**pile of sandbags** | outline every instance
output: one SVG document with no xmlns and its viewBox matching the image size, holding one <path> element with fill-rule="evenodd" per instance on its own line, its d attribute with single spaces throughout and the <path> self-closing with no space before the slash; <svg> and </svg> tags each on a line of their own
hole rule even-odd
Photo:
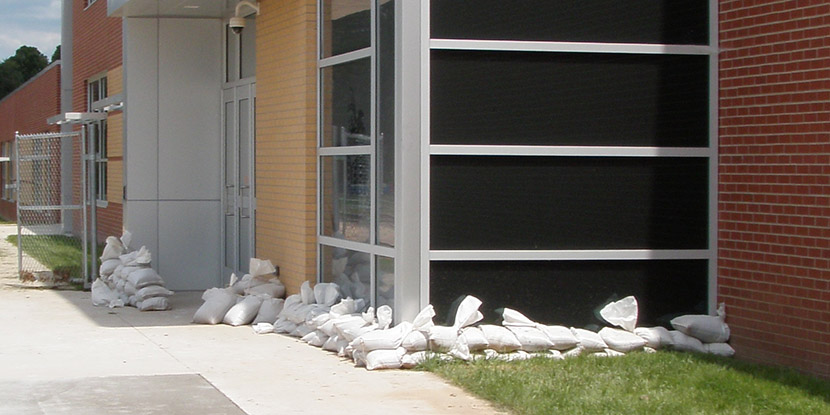
<svg viewBox="0 0 830 415">
<path fill-rule="evenodd" d="M 166 310 L 170 308 L 168 298 L 175 293 L 164 287 L 164 281 L 151 267 L 152 255 L 144 245 L 138 250 L 130 250 L 131 234 L 127 231 L 119 238 L 113 236 L 107 237 L 99 269 L 99 277 L 92 283 L 92 303 L 97 306 L 120 307 L 127 305 L 137 307 L 140 311 Z"/>
<path fill-rule="evenodd" d="M 330 268 L 332 281 L 336 284 L 343 298 L 348 298 L 361 299 L 367 303 L 371 300 L 371 283 L 370 256 L 366 253 L 350 251 L 340 248 L 334 248 L 333 257 Z M 391 276 L 391 283 L 388 277 L 378 276 L 378 296 L 391 297 L 391 291 L 394 281 L 394 275 L 390 274 L 383 274 Z M 383 299 L 377 299 L 382 303 Z"/>
<path fill-rule="evenodd" d="M 275 274 L 276 269 L 270 260 L 264 260 L 252 258 L 249 264 L 249 274 L 245 274 L 241 279 L 237 279 L 235 275 L 231 276 L 230 285 L 226 288 L 212 288 L 205 291 L 202 296 L 204 302 L 194 315 L 193 322 L 200 324 L 215 324 L 222 323 L 234 326 L 247 325 L 252 324 L 264 332 L 273 331 L 273 325 L 276 321 L 283 308 L 284 302 L 285 287 Z"/>
<path fill-rule="evenodd" d="M 431 304 L 423 309 L 412 322 L 402 322 L 392 327 L 392 309 L 384 305 L 373 311 L 362 298 L 356 300 L 344 294 L 336 283 L 320 283 L 313 287 L 305 281 L 300 293 L 288 297 L 274 325 L 253 328 L 258 333 L 281 333 L 301 338 L 306 343 L 354 360 L 356 366 L 364 366 L 369 370 L 413 367 L 428 358 L 472 360 L 480 359 L 521 360 L 537 357 L 560 359 L 586 354 L 594 356 L 621 356 L 634 351 L 654 352 L 662 348 L 728 355 L 734 353 L 727 343 L 729 330 L 725 324 L 722 304 L 718 316 L 683 316 L 671 321 L 676 330 L 670 331 L 662 327 L 637 327 L 638 305 L 633 296 L 608 304 L 599 312 L 602 318 L 615 327 L 604 327 L 597 332 L 579 328 L 544 324 L 533 321 L 517 311 L 507 308 L 503 309 L 501 325 L 478 323 L 484 318 L 480 310 L 481 300 L 468 295 L 459 303 L 452 326 L 437 326 L 432 321 L 435 313 Z"/>
</svg>

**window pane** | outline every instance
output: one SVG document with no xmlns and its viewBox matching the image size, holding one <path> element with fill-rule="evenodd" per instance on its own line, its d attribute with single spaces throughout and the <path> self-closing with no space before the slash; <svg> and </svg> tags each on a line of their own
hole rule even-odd
<svg viewBox="0 0 830 415">
<path fill-rule="evenodd" d="M 322 5 L 322 36 L 321 49 L 322 57 L 327 57 L 365 48 L 370 46 L 371 27 L 370 0 L 323 0 Z"/>
<path fill-rule="evenodd" d="M 708 2 L 704 0 L 590 0 L 573 1 L 523 0 L 519 2 L 506 2 L 499 0 L 460 1 L 456 0 L 431 0 L 431 38 L 527 40 L 673 44 L 708 44 Z"/>
<path fill-rule="evenodd" d="M 246 18 L 246 26 L 239 36 L 241 41 L 240 44 L 241 51 L 240 56 L 241 78 L 251 77 L 255 76 L 256 58 L 256 46 L 255 42 L 256 38 L 256 15 L 252 14 Z"/>
<path fill-rule="evenodd" d="M 620 298 L 630 295 L 637 297 L 639 308 L 638 326 L 647 326 L 659 324 L 667 325 L 669 320 L 678 314 L 707 313 L 707 260 L 653 260 L 648 261 L 492 261 L 474 262 L 460 261 L 432 262 L 430 266 L 430 304 L 434 305 L 437 315 L 435 319 L 436 325 L 445 323 L 451 303 L 461 295 L 473 295 L 484 301 L 481 309 L 486 321 L 497 321 L 495 310 L 502 307 L 512 308 L 541 323 L 585 327 L 590 324 L 601 324 L 593 312 L 612 298 Z"/>
<path fill-rule="evenodd" d="M 431 163 L 431 249 L 706 249 L 708 242 L 708 159 L 701 158 L 518 157 L 433 156 Z"/>
<path fill-rule="evenodd" d="M 333 282 L 338 284 L 344 297 L 351 297 L 355 299 L 364 299 L 367 306 L 371 304 L 371 277 L 370 254 L 346 249 L 322 245 L 321 266 L 321 273 L 323 282 Z"/>
<path fill-rule="evenodd" d="M 394 259 L 388 257 L 376 256 L 376 271 L 377 275 L 376 284 L 376 306 L 389 305 L 394 311 L 394 286 L 395 282 L 394 263 Z"/>
<path fill-rule="evenodd" d="M 380 5 L 379 13 L 380 17 L 379 26 L 379 47 L 378 58 L 379 62 L 378 109 L 379 113 L 377 145 L 377 228 L 377 239 L 379 245 L 394 246 L 395 242 L 394 228 L 395 224 L 394 200 L 395 194 L 395 79 L 394 71 L 395 67 L 395 40 L 394 27 L 395 19 L 394 10 L 395 2 L 387 0 Z"/>
<path fill-rule="evenodd" d="M 322 216 L 322 235 L 360 242 L 368 243 L 370 236 L 370 155 L 358 155 L 356 156 L 339 156 L 325 157 L 321 158 L 322 174 L 321 204 L 323 212 Z"/>
<path fill-rule="evenodd" d="M 702 147 L 708 146 L 708 58 L 703 56 L 555 53 L 457 51 L 432 51 L 431 92 L 431 140 L 433 144 L 477 144 Z"/>
<path fill-rule="evenodd" d="M 322 146 L 343 146 L 370 145 L 370 124 L 372 116 L 370 95 L 371 91 L 371 72 L 370 59 L 368 58 L 325 68 L 321 71 L 323 96 L 322 101 Z"/>
<path fill-rule="evenodd" d="M 225 50 L 226 56 L 226 81 L 229 82 L 235 81 L 239 79 L 239 35 L 236 35 L 228 25 L 226 25 L 226 46 Z"/>
</svg>

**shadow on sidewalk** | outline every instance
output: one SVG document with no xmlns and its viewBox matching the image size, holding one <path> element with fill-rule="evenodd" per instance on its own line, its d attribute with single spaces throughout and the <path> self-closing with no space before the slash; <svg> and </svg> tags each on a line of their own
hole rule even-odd
<svg viewBox="0 0 830 415">
<path fill-rule="evenodd" d="M 103 327 L 162 327 L 191 325 L 192 318 L 198 308 L 202 303 L 201 296 L 203 291 L 184 291 L 178 292 L 168 299 L 172 309 L 164 311 L 140 311 L 136 308 L 130 306 L 113 308 L 93 306 L 90 291 L 54 291 L 61 297 L 80 311 L 90 320 Z"/>
</svg>

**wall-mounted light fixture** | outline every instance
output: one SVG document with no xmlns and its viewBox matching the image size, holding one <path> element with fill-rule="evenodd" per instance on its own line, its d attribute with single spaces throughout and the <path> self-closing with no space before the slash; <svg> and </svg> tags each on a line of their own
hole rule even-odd
<svg viewBox="0 0 830 415">
<path fill-rule="evenodd" d="M 247 6 L 256 11 L 257 16 L 260 12 L 260 8 L 259 1 L 255 4 L 247 0 L 242 0 L 236 5 L 234 17 L 230 17 L 229 25 L 233 32 L 237 35 L 241 33 L 245 26 L 245 18 L 241 16 L 241 10 L 242 6 Z"/>
</svg>

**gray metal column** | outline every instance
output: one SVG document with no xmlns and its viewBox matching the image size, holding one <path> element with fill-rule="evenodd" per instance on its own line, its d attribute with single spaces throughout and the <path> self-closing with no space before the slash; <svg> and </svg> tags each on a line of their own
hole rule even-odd
<svg viewBox="0 0 830 415">
<path fill-rule="evenodd" d="M 73 89 L 73 60 L 72 56 L 73 46 L 72 0 L 62 0 L 62 9 L 61 50 L 61 59 L 60 78 L 61 84 L 60 97 L 61 113 L 72 112 Z M 73 169 L 72 157 L 73 137 L 63 137 L 61 141 L 61 197 L 60 204 L 65 205 L 73 205 L 72 185 Z M 62 210 L 61 214 L 62 230 L 63 234 L 76 233 L 82 230 L 74 229 L 72 211 Z M 61 124 L 61 133 L 70 133 L 74 127 L 69 124 Z"/>
</svg>

